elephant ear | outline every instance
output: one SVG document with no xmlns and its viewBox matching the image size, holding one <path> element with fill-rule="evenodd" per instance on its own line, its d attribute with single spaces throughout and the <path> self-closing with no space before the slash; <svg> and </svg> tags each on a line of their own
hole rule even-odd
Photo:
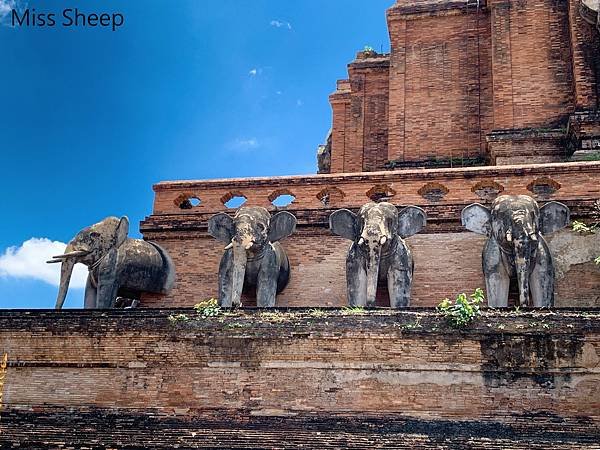
<svg viewBox="0 0 600 450">
<path fill-rule="evenodd" d="M 220 241 L 226 243 L 230 243 L 235 235 L 235 227 L 234 220 L 228 214 L 224 213 L 219 213 L 210 218 L 208 222 L 208 232 L 211 236 Z"/>
<path fill-rule="evenodd" d="M 426 214 L 424 210 L 415 206 L 410 206 L 400 210 L 398 217 L 398 233 L 403 239 L 414 235 L 421 231 L 426 226 Z"/>
<path fill-rule="evenodd" d="M 540 210 L 540 230 L 542 234 L 547 234 L 552 233 L 568 226 L 570 222 L 570 211 L 568 207 L 561 203 L 553 201 L 545 204 Z"/>
<path fill-rule="evenodd" d="M 342 237 L 353 241 L 358 238 L 357 216 L 349 210 L 345 209 L 341 209 L 336 211 L 330 215 L 329 224 L 330 229 L 333 233 Z"/>
<path fill-rule="evenodd" d="M 296 227 L 297 221 L 296 217 L 292 214 L 286 211 L 282 211 L 274 215 L 270 220 L 268 238 L 270 242 L 277 242 L 289 236 L 294 233 Z"/>
<path fill-rule="evenodd" d="M 489 208 L 477 203 L 468 206 L 464 208 L 461 214 L 462 224 L 467 230 L 483 235 L 490 236 L 491 232 L 491 214 Z"/>
<path fill-rule="evenodd" d="M 115 247 L 119 247 L 120 245 L 124 243 L 128 236 L 129 228 L 129 220 L 127 216 L 123 216 L 120 220 L 116 230 L 115 239 Z"/>
</svg>

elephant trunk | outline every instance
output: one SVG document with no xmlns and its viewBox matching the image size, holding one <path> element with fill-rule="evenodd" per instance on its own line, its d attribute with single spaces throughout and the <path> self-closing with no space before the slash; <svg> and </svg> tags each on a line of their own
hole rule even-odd
<svg viewBox="0 0 600 450">
<path fill-rule="evenodd" d="M 63 306 L 68 290 L 71 277 L 76 260 L 72 258 L 67 258 L 63 260 L 61 267 L 61 274 L 58 294 L 55 308 L 60 310 Z"/>
<path fill-rule="evenodd" d="M 529 266 L 529 262 L 525 260 L 519 260 L 519 257 L 517 257 L 516 266 L 516 270 L 519 288 L 520 304 L 521 306 L 525 307 L 529 305 L 530 291 L 530 286 L 529 279 L 530 275 Z"/>
<path fill-rule="evenodd" d="M 241 298 L 244 282 L 247 263 L 247 252 L 243 244 L 238 243 L 234 241 L 233 244 L 233 259 L 232 282 L 232 306 L 239 306 L 241 303 Z"/>
<path fill-rule="evenodd" d="M 367 291 L 366 306 L 374 306 L 376 302 L 376 297 L 378 282 L 381 247 L 369 248 L 369 253 L 367 271 Z"/>
</svg>

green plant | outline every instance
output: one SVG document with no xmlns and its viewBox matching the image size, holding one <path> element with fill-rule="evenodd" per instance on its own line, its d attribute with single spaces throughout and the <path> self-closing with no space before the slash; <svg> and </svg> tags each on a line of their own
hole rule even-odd
<svg viewBox="0 0 600 450">
<path fill-rule="evenodd" d="M 365 313 L 365 309 L 363 307 L 357 306 L 353 306 L 355 307 L 344 307 L 342 310 L 342 314 L 345 315 L 361 315 Z"/>
<path fill-rule="evenodd" d="M 454 302 L 447 298 L 442 301 L 437 307 L 437 309 L 453 327 L 458 328 L 466 327 L 468 325 L 477 317 L 481 314 L 479 305 L 483 303 L 485 299 L 484 294 L 482 289 L 478 288 L 469 297 L 464 293 L 459 294 Z"/>
<path fill-rule="evenodd" d="M 276 312 L 262 312 L 260 315 L 261 318 L 269 322 L 280 323 L 285 322 L 283 321 L 289 320 L 288 319 L 284 313 L 275 311 Z"/>
<path fill-rule="evenodd" d="M 578 221 L 573 221 L 572 226 L 573 231 L 580 233 L 592 233 L 596 231 L 598 229 L 597 224 L 594 224 L 588 225 L 582 222 Z"/>
<path fill-rule="evenodd" d="M 415 322 L 411 324 L 407 324 L 402 327 L 404 329 L 409 330 L 418 329 L 422 328 L 421 321 L 421 317 L 417 317 L 416 321 Z"/>
<path fill-rule="evenodd" d="M 176 315 L 169 315 L 168 317 L 169 323 L 170 321 L 173 325 L 174 324 L 178 322 L 185 322 L 190 320 L 189 316 L 188 316 L 185 314 L 178 314 Z"/>
<path fill-rule="evenodd" d="M 215 317 L 221 314 L 221 309 L 216 299 L 212 298 L 212 299 L 205 300 L 195 305 L 194 308 L 199 315 L 203 318 Z"/>
<path fill-rule="evenodd" d="M 8 355 L 6 352 L 0 360 L 0 410 L 2 409 L 3 403 L 3 398 L 4 384 L 7 371 L 8 361 Z"/>
<path fill-rule="evenodd" d="M 315 308 L 308 310 L 308 314 L 312 317 L 316 318 L 320 318 L 326 316 L 326 312 L 320 309 Z"/>
</svg>

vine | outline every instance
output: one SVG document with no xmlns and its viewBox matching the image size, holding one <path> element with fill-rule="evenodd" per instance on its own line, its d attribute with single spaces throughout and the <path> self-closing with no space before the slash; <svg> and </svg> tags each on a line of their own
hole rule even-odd
<svg viewBox="0 0 600 450">
<path fill-rule="evenodd" d="M 8 354 L 4 353 L 3 357 L 0 363 L 0 412 L 1 412 L 3 404 L 3 398 L 4 384 L 7 371 L 8 359 Z"/>
</svg>

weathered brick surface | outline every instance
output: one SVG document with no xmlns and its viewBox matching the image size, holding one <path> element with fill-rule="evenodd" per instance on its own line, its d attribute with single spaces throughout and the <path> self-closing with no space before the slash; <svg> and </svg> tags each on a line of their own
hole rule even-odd
<svg viewBox="0 0 600 450">
<path fill-rule="evenodd" d="M 388 186 L 397 194 L 390 200 L 397 205 L 417 204 L 427 210 L 429 221 L 426 232 L 408 239 L 416 261 L 412 301 L 414 306 L 434 306 L 445 297 L 484 286 L 481 264 L 481 254 L 484 238 L 463 230 L 460 224 L 460 211 L 471 202 L 487 202 L 476 194 L 478 185 L 496 183 L 504 188 L 503 193 L 534 195 L 529 189 L 536 183 L 557 182 L 558 191 L 541 199 L 565 201 L 573 211 L 574 218 L 588 218 L 593 201 L 600 197 L 600 163 L 574 163 L 570 164 L 418 171 L 384 172 L 379 173 L 191 182 L 160 183 L 156 187 L 155 212 L 141 225 L 145 238 L 158 242 L 168 250 L 176 265 L 177 281 L 174 290 L 167 297 L 147 295 L 142 298 L 142 307 L 191 306 L 204 298 L 216 297 L 218 267 L 224 245 L 207 235 L 206 224 L 212 213 L 226 210 L 219 200 L 230 190 L 247 194 L 249 205 L 268 205 L 268 196 L 277 189 L 286 189 L 295 194 L 297 199 L 287 209 L 298 217 L 299 224 L 296 234 L 282 242 L 290 257 L 292 272 L 290 283 L 277 300 L 280 306 L 340 306 L 346 304 L 345 261 L 350 242 L 332 235 L 327 229 L 328 217 L 336 207 L 357 208 L 368 200 L 366 193 L 378 184 Z M 575 268 L 557 284 L 557 306 L 599 305 L 600 272 L 591 267 L 582 272 Z M 420 195 L 419 190 L 429 183 L 438 183 L 448 188 L 448 194 L 439 201 L 431 201 Z M 319 192 L 332 186 L 344 194 L 339 205 L 323 205 L 316 196 Z M 180 210 L 173 201 L 187 192 L 202 199 L 202 205 L 191 210 Z M 383 288 L 379 294 L 379 303 L 382 307 L 388 302 Z M 585 293 L 577 293 L 577 282 L 586 286 Z M 255 300 L 246 298 L 246 304 L 253 305 Z M 578 281 L 576 273 L 585 277 Z"/>
<path fill-rule="evenodd" d="M 568 24 L 568 3 L 549 0 L 536 0 L 516 1 L 492 0 L 487 2 L 491 13 L 493 42 L 492 47 L 492 57 L 494 92 L 494 129 L 509 129 L 531 127 L 547 127 L 552 124 L 565 122 L 566 116 L 574 110 L 570 39 Z"/>
<path fill-rule="evenodd" d="M 529 128 L 539 130 L 553 129 L 564 140 L 569 116 L 578 110 L 593 110 L 598 108 L 598 80 L 600 72 L 600 37 L 594 27 L 584 21 L 579 14 L 580 0 L 565 2 L 553 0 L 496 0 L 465 2 L 447 0 L 399 1 L 387 11 L 391 50 L 389 55 L 363 54 L 349 65 L 348 80 L 338 81 L 338 89 L 330 98 L 333 110 L 332 173 L 383 169 L 387 163 L 380 157 L 386 148 L 389 161 L 452 160 L 454 165 L 462 165 L 464 158 L 487 157 L 492 164 L 514 164 L 563 161 L 569 156 L 560 138 L 552 142 L 533 136 L 517 136 L 502 143 L 486 141 L 486 136 L 495 131 L 507 132 Z"/>
<path fill-rule="evenodd" d="M 0 435 L 0 445 L 21 449 L 91 448 L 118 449 L 196 448 L 207 449 L 304 449 L 311 450 L 334 449 L 427 449 L 446 450 L 467 449 L 528 450 L 533 449 L 546 450 L 550 448 L 560 450 L 597 450 L 598 427 L 583 420 L 558 420 L 551 415 L 525 415 L 515 418 L 520 423 L 508 424 L 491 420 L 481 421 L 450 421 L 414 419 L 402 415 L 377 417 L 363 415 L 359 417 L 328 414 L 296 415 L 292 417 L 245 417 L 241 420 L 233 416 L 189 418 L 182 416 L 167 417 L 93 408 L 81 410 L 57 409 L 41 413 L 13 410 L 4 412 L 4 433 Z"/>
<path fill-rule="evenodd" d="M 524 164 L 533 163 L 554 163 L 563 161 L 570 156 L 564 130 L 549 130 L 539 131 L 528 129 L 530 130 L 513 130 L 505 132 L 497 132 L 488 134 L 487 139 L 491 162 L 496 165 Z"/>
<path fill-rule="evenodd" d="M 0 311 L 0 351 L 9 353 L 0 442 L 21 442 L 38 437 L 75 438 L 73 423 L 92 422 L 79 432 L 95 437 L 107 432 L 107 420 L 114 425 L 110 429 L 117 433 L 127 418 L 134 431 L 156 420 L 178 436 L 176 429 L 190 430 L 205 420 L 207 429 L 223 430 L 216 418 L 233 424 L 232 430 L 260 427 L 260 421 L 308 430 L 324 426 L 333 434 L 367 432 L 367 425 L 350 430 L 351 421 L 371 422 L 369 439 L 412 430 L 426 443 L 452 424 L 443 421 L 465 422 L 465 429 L 454 436 L 464 446 L 466 429 L 478 439 L 503 439 L 492 431 L 494 422 L 503 436 L 507 448 L 519 448 L 519 436 L 541 439 L 565 447 L 591 444 L 600 424 L 600 399 L 598 366 L 600 359 L 600 317 L 597 310 L 506 313 L 489 312 L 463 333 L 448 327 L 438 314 L 430 310 L 398 312 L 374 311 L 359 316 L 332 310 L 318 314 L 304 310 L 291 310 L 268 316 L 252 310 L 210 319 L 195 319 L 193 310 L 136 310 L 132 311 Z M 168 314 L 186 314 L 191 320 L 174 324 L 167 320 Z M 217 433 L 217 438 L 227 440 L 230 435 Z M 197 438 L 208 439 L 205 430 Z"/>
<path fill-rule="evenodd" d="M 336 114 L 342 114 L 341 121 L 339 116 L 334 117 L 332 146 L 337 149 L 332 154 L 332 172 L 354 172 L 373 171 L 381 169 L 387 161 L 388 152 L 387 144 L 389 59 L 386 55 L 373 58 L 368 58 L 359 53 L 359 59 L 349 66 L 350 79 L 348 83 L 340 85 L 341 90 L 330 98 Z"/>
<path fill-rule="evenodd" d="M 598 93 L 600 86 L 598 82 L 600 75 L 600 36 L 593 27 L 584 21 L 579 12 L 581 0 L 570 0 L 568 3 L 569 17 L 569 26 L 572 50 L 572 62 L 576 105 L 577 109 L 597 109 L 600 97 Z"/>
</svg>

